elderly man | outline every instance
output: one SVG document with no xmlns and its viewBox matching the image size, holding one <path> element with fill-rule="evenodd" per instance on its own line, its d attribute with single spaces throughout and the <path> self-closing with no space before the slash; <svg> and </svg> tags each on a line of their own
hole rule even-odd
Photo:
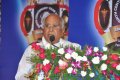
<svg viewBox="0 0 120 80">
<path fill-rule="evenodd" d="M 72 43 L 68 41 L 66 41 L 61 38 L 65 30 L 64 26 L 64 22 L 63 21 L 58 15 L 54 14 L 51 14 L 47 16 L 44 21 L 44 27 L 43 32 L 44 32 L 43 34 L 42 41 L 38 43 L 36 43 L 44 48 L 49 48 L 50 46 L 54 47 L 58 47 L 62 45 L 63 47 L 65 46 L 74 45 L 75 47 L 79 47 L 81 46 L 75 43 Z M 19 64 L 18 70 L 16 75 L 15 78 L 17 80 L 30 80 L 24 77 L 24 75 L 29 73 L 32 67 L 32 62 L 31 64 L 28 60 L 27 62 L 27 58 L 31 56 L 31 54 L 34 54 L 34 52 L 31 48 L 31 44 L 25 51 Z M 44 75 L 39 76 L 42 78 L 40 79 L 39 77 L 39 80 L 43 80 L 42 79 Z M 43 73 L 41 70 L 41 74 Z"/>
</svg>

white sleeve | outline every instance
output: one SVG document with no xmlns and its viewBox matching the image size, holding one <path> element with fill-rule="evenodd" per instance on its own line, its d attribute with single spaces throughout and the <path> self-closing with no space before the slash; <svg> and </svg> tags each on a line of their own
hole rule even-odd
<svg viewBox="0 0 120 80">
<path fill-rule="evenodd" d="M 15 80 L 29 80 L 29 79 L 24 77 L 26 73 L 27 75 L 30 71 L 32 67 L 32 63 L 31 65 L 30 61 L 27 60 L 28 56 L 29 58 L 33 52 L 31 48 L 31 46 L 29 46 L 25 51 L 20 61 L 17 72 L 15 78 Z"/>
<path fill-rule="evenodd" d="M 81 46 L 80 45 L 76 43 L 72 43 L 73 47 L 78 48 L 81 50 Z"/>
</svg>

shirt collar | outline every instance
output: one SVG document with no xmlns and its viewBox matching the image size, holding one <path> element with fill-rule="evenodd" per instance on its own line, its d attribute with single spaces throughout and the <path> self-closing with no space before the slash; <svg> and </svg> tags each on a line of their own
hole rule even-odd
<svg viewBox="0 0 120 80">
<path fill-rule="evenodd" d="M 49 42 L 48 43 L 44 37 L 42 37 L 42 42 L 45 47 L 48 46 L 52 46 Z M 62 45 L 63 41 L 64 40 L 60 38 L 59 42 L 54 44 L 55 46 L 60 47 L 58 46 Z"/>
</svg>

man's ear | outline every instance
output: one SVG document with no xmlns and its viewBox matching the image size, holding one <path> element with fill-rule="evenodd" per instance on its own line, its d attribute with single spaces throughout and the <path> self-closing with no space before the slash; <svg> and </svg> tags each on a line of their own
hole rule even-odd
<svg viewBox="0 0 120 80">
<path fill-rule="evenodd" d="M 65 27 L 63 27 L 62 30 L 61 37 L 64 37 L 65 31 Z"/>
<path fill-rule="evenodd" d="M 62 29 L 62 34 L 66 33 L 65 32 L 65 25 Z"/>
</svg>

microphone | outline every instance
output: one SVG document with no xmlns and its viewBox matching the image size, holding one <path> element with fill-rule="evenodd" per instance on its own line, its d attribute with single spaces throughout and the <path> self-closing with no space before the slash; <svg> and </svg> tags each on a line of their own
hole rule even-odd
<svg viewBox="0 0 120 80">
<path fill-rule="evenodd" d="M 55 36 L 53 35 L 51 35 L 49 39 L 51 43 L 51 44 L 52 45 L 57 48 L 59 48 L 53 44 L 52 43 L 55 39 Z"/>
<path fill-rule="evenodd" d="M 55 39 L 55 36 L 53 35 L 50 36 L 50 40 L 51 44 Z"/>
</svg>

